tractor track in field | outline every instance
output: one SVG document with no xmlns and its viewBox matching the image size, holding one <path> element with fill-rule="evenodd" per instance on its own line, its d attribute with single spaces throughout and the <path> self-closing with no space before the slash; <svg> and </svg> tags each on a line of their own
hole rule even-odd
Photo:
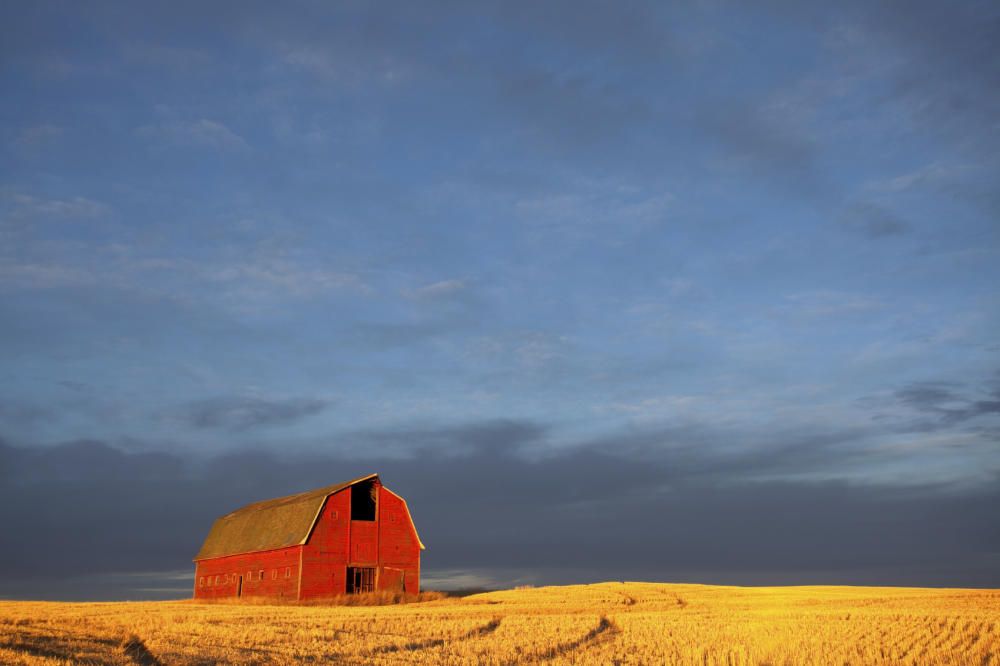
<svg viewBox="0 0 1000 666">
<path fill-rule="evenodd" d="M 448 645 L 458 641 L 463 641 L 487 635 L 496 631 L 502 622 L 501 618 L 495 618 L 486 624 L 475 628 L 457 637 L 429 639 L 407 643 L 403 645 L 393 645 L 385 646 L 372 650 L 370 654 L 383 654 L 401 652 L 411 652 Z"/>
<path fill-rule="evenodd" d="M 576 651 L 585 649 L 612 639 L 622 630 L 615 623 L 606 616 L 601 616 L 598 624 L 583 636 L 577 639 L 561 643 L 531 656 L 533 661 L 548 661 Z M 509 662 L 515 664 L 520 662 Z"/>
</svg>

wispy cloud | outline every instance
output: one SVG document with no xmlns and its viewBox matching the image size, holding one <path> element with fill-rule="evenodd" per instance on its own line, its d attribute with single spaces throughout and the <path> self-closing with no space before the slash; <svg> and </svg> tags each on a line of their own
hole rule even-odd
<svg viewBox="0 0 1000 666">
<path fill-rule="evenodd" d="M 16 145 L 24 147 L 37 146 L 53 141 L 63 135 L 64 128 L 56 125 L 48 124 L 41 124 L 22 129 L 15 137 L 14 142 Z"/>
<path fill-rule="evenodd" d="M 116 230 L 97 226 L 112 210 L 100 202 L 80 197 L 69 199 L 48 199 L 8 191 L 2 198 L 9 211 L 6 218 L 0 217 L 0 233 L 7 232 L 18 244 L 11 243 L 6 254 L 0 247 L 0 279 L 9 285 L 27 288 L 88 287 L 118 290 L 124 293 L 138 292 L 191 302 L 207 302 L 245 313 L 280 307 L 290 299 L 301 301 L 339 293 L 368 294 L 373 290 L 358 271 L 338 268 L 316 253 L 301 249 L 275 249 L 266 241 L 244 243 L 235 250 L 228 248 L 201 256 L 186 252 L 153 252 L 148 244 L 134 241 L 109 243 L 104 241 L 105 234 Z M 45 221 L 88 224 L 87 230 L 101 233 L 59 242 L 47 239 L 37 224 Z"/>
<path fill-rule="evenodd" d="M 555 189 L 542 194 L 518 198 L 513 205 L 513 213 L 522 221 L 529 236 L 552 251 L 551 242 L 554 237 L 561 239 L 561 243 L 577 243 L 610 236 L 612 244 L 625 244 L 637 235 L 665 224 L 670 218 L 675 197 L 671 192 L 662 189 L 653 190 L 607 181 L 587 181 L 569 184 L 562 191 Z"/>
<path fill-rule="evenodd" d="M 202 266 L 203 275 L 207 279 L 220 285 L 234 295 L 248 299 L 264 299 L 279 295 L 291 295 L 299 297 L 308 297 L 343 289 L 365 291 L 369 289 L 358 274 L 321 267 L 311 266 L 306 260 L 275 256 L 258 256 L 214 266 Z"/>
<path fill-rule="evenodd" d="M 895 391 L 894 396 L 898 403 L 911 409 L 921 418 L 929 418 L 931 422 L 925 422 L 917 425 L 918 429 L 936 429 L 945 428 L 981 417 L 1000 417 L 1000 387 L 994 384 L 970 395 L 969 389 L 961 384 L 941 381 L 922 381 L 911 383 Z"/>
<path fill-rule="evenodd" d="M 247 152 L 251 147 L 245 139 L 221 122 L 205 118 L 191 120 L 168 120 L 153 124 L 139 127 L 135 132 L 140 136 L 166 144 L 180 146 L 191 146 L 237 152 Z"/>
<path fill-rule="evenodd" d="M 455 298 L 467 291 L 467 285 L 465 281 L 458 279 L 450 279 L 436 282 L 419 287 L 411 289 L 404 290 L 404 295 L 409 298 L 420 301 L 430 301 Z"/>
<path fill-rule="evenodd" d="M 190 403 L 177 411 L 178 417 L 189 426 L 199 429 L 223 429 L 237 431 L 243 431 L 260 428 L 290 425 L 319 414 L 328 409 L 331 404 L 329 400 L 314 398 L 266 398 L 251 396 L 234 396 L 206 399 Z"/>
<path fill-rule="evenodd" d="M 101 202 L 84 197 L 78 196 L 66 198 L 43 197 L 9 190 L 2 193 L 2 199 L 6 201 L 10 210 L 10 215 L 19 218 L 97 218 L 108 214 L 111 210 L 109 206 Z"/>
<path fill-rule="evenodd" d="M 865 313 L 871 313 L 884 309 L 885 305 L 880 299 L 868 295 L 830 290 L 819 290 L 787 294 L 784 298 L 785 303 L 774 308 L 774 312 L 791 316 L 811 318 L 840 317 Z"/>
<path fill-rule="evenodd" d="M 776 182 L 782 186 L 812 194 L 822 183 L 818 165 L 820 146 L 815 136 L 802 123 L 790 122 L 789 109 L 762 101 L 744 100 L 725 100 L 708 106 L 701 111 L 697 120 L 702 130 L 718 144 L 722 152 L 721 164 L 726 170 L 736 169 L 739 173 Z"/>
<path fill-rule="evenodd" d="M 0 258 L 0 284 L 10 287 L 29 289 L 48 289 L 64 287 L 72 287 L 91 286 L 98 283 L 98 278 L 88 270 L 76 267 L 53 264 L 26 262 L 19 262 L 15 260 Z"/>
<path fill-rule="evenodd" d="M 841 214 L 840 222 L 845 228 L 863 235 L 872 239 L 877 239 L 904 234 L 908 231 L 909 225 L 900 217 L 882 205 L 869 202 L 854 204 Z"/>
<path fill-rule="evenodd" d="M 348 85 L 391 86 L 404 83 L 425 65 L 410 54 L 406 57 L 388 44 L 379 40 L 357 41 L 355 37 L 345 35 L 343 40 L 321 43 L 310 43 L 306 40 L 300 40 L 294 44 L 282 43 L 276 46 L 277 55 L 271 66 L 285 75 L 291 73 L 306 74 L 328 86 L 332 84 Z"/>
<path fill-rule="evenodd" d="M 925 202 L 930 198 L 941 198 L 945 200 L 968 204 L 991 215 L 1000 210 L 1000 197 L 997 193 L 996 169 L 992 156 L 959 162 L 935 161 L 894 176 L 873 180 L 867 184 L 865 189 L 874 196 L 889 200 L 906 200 L 918 197 Z"/>
</svg>

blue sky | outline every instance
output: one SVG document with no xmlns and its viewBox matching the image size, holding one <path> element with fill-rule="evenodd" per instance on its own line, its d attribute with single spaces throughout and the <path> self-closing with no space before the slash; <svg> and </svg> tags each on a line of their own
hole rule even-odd
<svg viewBox="0 0 1000 666">
<path fill-rule="evenodd" d="M 8 462 L 7 493 L 39 492 L 72 471 L 44 473 L 8 461 L 89 447 L 123 459 L 179 461 L 179 480 L 227 456 L 263 456 L 277 465 L 329 460 L 331 483 L 367 464 L 399 465 L 389 485 L 407 492 L 407 460 L 503 460 L 526 473 L 599 450 L 625 469 L 650 464 L 687 473 L 645 489 L 793 484 L 798 488 L 926 489 L 965 496 L 997 492 L 1000 475 L 1000 163 L 999 11 L 988 3 L 689 3 L 292 3 L 42 3 L 8 3 L 0 12 L 0 431 Z M 1000 549 L 994 528 L 989 544 L 970 545 L 963 553 L 995 563 Z M 199 507 L 192 542 L 208 520 L 231 506 Z M 267 491 L 294 491 L 304 480 L 291 477 Z M 730 564 L 704 574 L 740 578 Z M 246 469 L 247 478 L 271 478 L 265 468 Z M 432 492 L 414 479 L 409 493 Z"/>
</svg>

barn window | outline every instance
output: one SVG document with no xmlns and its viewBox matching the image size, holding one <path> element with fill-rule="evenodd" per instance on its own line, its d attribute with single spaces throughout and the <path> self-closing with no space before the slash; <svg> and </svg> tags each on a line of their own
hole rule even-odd
<svg viewBox="0 0 1000 666">
<path fill-rule="evenodd" d="M 228 585 L 229 581 L 229 577 L 228 573 L 223 576 L 223 583 Z"/>
<path fill-rule="evenodd" d="M 250 583 L 253 579 L 252 575 L 252 571 L 247 571 L 246 576 L 246 580 Z"/>
<path fill-rule="evenodd" d="M 277 579 L 277 573 L 278 573 L 277 569 L 273 569 L 272 572 L 272 578 L 273 580 Z"/>
<path fill-rule="evenodd" d="M 212 580 L 213 580 L 211 576 L 209 576 L 208 579 L 207 584 L 208 586 L 212 586 Z"/>
<path fill-rule="evenodd" d="M 199 580 L 199 587 L 204 587 L 205 583 L 205 579 L 204 577 L 200 577 Z"/>
<path fill-rule="evenodd" d="M 221 576 L 217 575 L 215 577 L 215 585 L 219 585 L 220 583 L 220 577 Z"/>
<path fill-rule="evenodd" d="M 285 569 L 284 576 L 285 578 L 289 578 L 290 576 L 290 567 L 286 567 Z"/>
<path fill-rule="evenodd" d="M 376 521 L 376 507 L 377 489 L 374 478 L 369 480 L 356 484 L 351 487 L 351 519 L 363 521 Z"/>
<path fill-rule="evenodd" d="M 259 570 L 258 574 L 258 578 L 259 582 L 264 580 L 265 572 L 264 570 Z"/>
</svg>

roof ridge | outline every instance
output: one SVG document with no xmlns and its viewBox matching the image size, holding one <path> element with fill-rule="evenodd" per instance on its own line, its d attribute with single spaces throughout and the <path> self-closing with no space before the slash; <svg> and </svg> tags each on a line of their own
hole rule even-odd
<svg viewBox="0 0 1000 666">
<path fill-rule="evenodd" d="M 271 504 L 278 505 L 311 499 L 322 494 L 328 494 L 357 483 L 378 476 L 377 472 L 365 476 L 354 479 L 288 495 L 272 498 L 260 500 L 244 505 L 222 516 L 223 518 L 240 512 L 258 507 L 260 505 L 267 505 Z"/>
</svg>

